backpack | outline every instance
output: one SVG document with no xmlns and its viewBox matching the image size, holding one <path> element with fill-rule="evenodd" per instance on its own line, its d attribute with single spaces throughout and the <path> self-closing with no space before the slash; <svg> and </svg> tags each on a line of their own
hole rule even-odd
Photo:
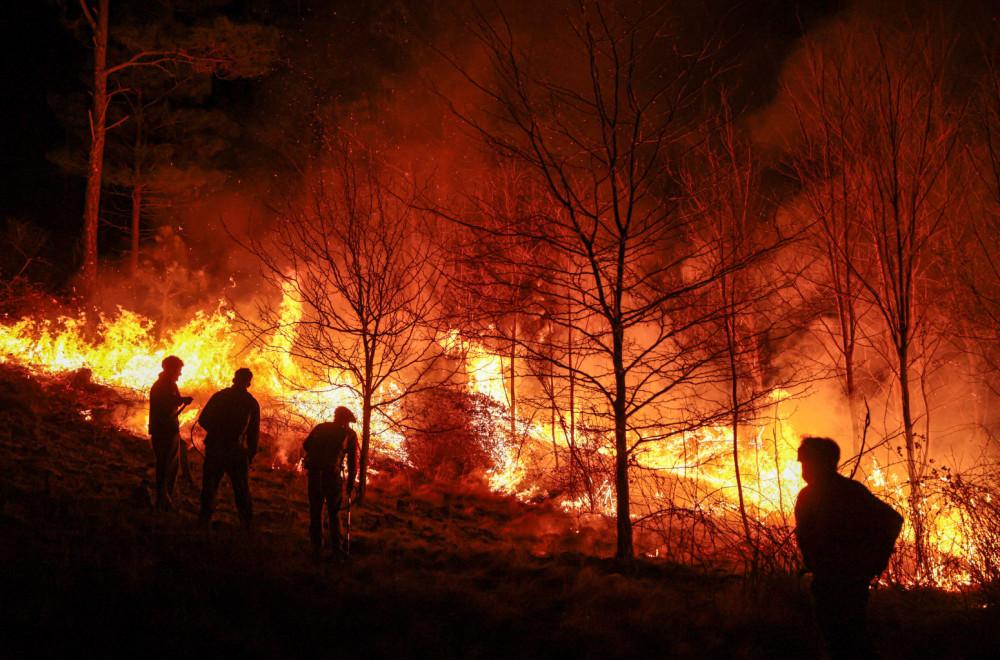
<svg viewBox="0 0 1000 660">
<path fill-rule="evenodd" d="M 333 471 L 340 472 L 349 447 L 352 436 L 356 436 L 355 432 L 348 427 L 334 425 L 331 421 L 317 425 L 303 443 L 306 454 L 304 461 L 304 467 L 308 470 Z"/>
</svg>

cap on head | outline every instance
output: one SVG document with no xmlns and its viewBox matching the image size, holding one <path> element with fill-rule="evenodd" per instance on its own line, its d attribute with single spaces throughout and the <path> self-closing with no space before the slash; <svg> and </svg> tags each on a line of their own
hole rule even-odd
<svg viewBox="0 0 1000 660">
<path fill-rule="evenodd" d="M 355 415 L 347 408 L 343 406 L 340 406 L 335 409 L 334 422 L 340 422 L 353 423 L 357 421 Z"/>
<path fill-rule="evenodd" d="M 819 437 L 805 437 L 798 449 L 797 456 L 799 462 L 808 463 L 822 470 L 836 471 L 840 457 L 840 449 L 836 442 L 829 438 Z"/>
<path fill-rule="evenodd" d="M 233 380 L 234 385 L 246 387 L 250 385 L 253 378 L 253 375 L 250 369 L 245 367 L 237 369 L 234 375 Z"/>
<path fill-rule="evenodd" d="M 184 365 L 183 361 L 178 357 L 174 355 L 170 355 L 162 359 L 161 366 L 164 371 L 177 370 L 181 369 Z"/>
</svg>

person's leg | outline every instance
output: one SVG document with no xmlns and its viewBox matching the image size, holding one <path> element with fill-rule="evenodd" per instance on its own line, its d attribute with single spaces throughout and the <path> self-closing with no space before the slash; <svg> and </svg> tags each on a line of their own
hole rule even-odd
<svg viewBox="0 0 1000 660">
<path fill-rule="evenodd" d="M 155 462 L 156 500 L 156 505 L 159 506 L 164 500 L 166 495 L 165 490 L 165 459 L 163 443 L 160 436 L 153 434 L 151 437 L 151 445 L 153 450 Z"/>
<path fill-rule="evenodd" d="M 164 438 L 166 446 L 166 453 L 165 486 L 166 492 L 168 496 L 168 502 L 172 500 L 178 475 L 179 461 L 179 434 L 170 434 Z"/>
<path fill-rule="evenodd" d="M 847 652 L 850 657 L 860 660 L 876 660 L 881 657 L 877 650 L 869 630 L 867 619 L 867 608 L 870 596 L 870 585 L 866 583 L 856 583 L 847 587 L 844 599 L 844 613 L 845 627 L 853 633 L 845 637 L 851 645 Z"/>
<path fill-rule="evenodd" d="M 202 485 L 199 518 L 199 526 L 207 528 L 215 509 L 216 494 L 225 471 L 224 466 L 219 460 L 207 451 L 202 471 Z"/>
<path fill-rule="evenodd" d="M 236 507 L 242 525 L 245 530 L 252 530 L 253 519 L 252 510 L 252 500 L 249 488 L 249 461 L 245 452 L 238 452 L 228 461 L 227 470 L 233 490 Z"/>
<path fill-rule="evenodd" d="M 181 438 L 179 432 L 177 437 L 179 452 L 179 456 L 180 476 L 190 483 L 194 484 L 193 477 L 191 472 L 189 458 L 188 454 L 189 450 L 186 442 Z"/>
<path fill-rule="evenodd" d="M 335 553 L 344 552 L 345 546 L 344 530 L 341 524 L 340 510 L 342 505 L 342 481 L 338 472 L 331 471 L 325 473 L 323 482 L 324 496 L 326 501 L 328 514 L 332 548 Z"/>
<path fill-rule="evenodd" d="M 322 524 L 322 517 L 324 502 L 324 496 L 322 486 L 322 472 L 316 470 L 312 470 L 307 473 L 308 483 L 308 493 L 310 516 L 309 534 L 311 543 L 315 551 L 321 550 L 323 533 Z"/>
<path fill-rule="evenodd" d="M 867 630 L 866 613 L 869 591 L 868 584 L 846 584 L 835 581 L 814 580 L 812 587 L 815 603 L 817 620 L 825 639 L 830 656 L 834 659 L 867 660 L 879 657 Z"/>
<path fill-rule="evenodd" d="M 169 507 L 177 470 L 176 449 L 169 435 L 153 434 L 151 439 L 155 460 L 156 485 L 157 495 L 156 504 L 159 509 Z"/>
</svg>

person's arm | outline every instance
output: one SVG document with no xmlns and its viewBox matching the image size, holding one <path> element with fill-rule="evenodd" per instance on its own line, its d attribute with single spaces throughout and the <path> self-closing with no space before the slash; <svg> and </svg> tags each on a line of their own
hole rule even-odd
<svg viewBox="0 0 1000 660">
<path fill-rule="evenodd" d="M 246 438 L 250 461 L 252 461 L 258 449 L 259 434 L 260 428 L 260 408 L 259 404 L 255 399 L 251 399 L 252 403 Z"/>
<path fill-rule="evenodd" d="M 177 387 L 176 384 L 173 384 L 171 395 L 170 408 L 171 406 L 172 413 L 175 417 L 178 415 L 182 407 L 193 402 L 193 397 L 185 396 L 181 396 Z"/>
<path fill-rule="evenodd" d="M 148 430 L 151 435 L 156 432 L 158 427 L 162 422 L 163 417 L 161 399 L 162 398 L 160 380 L 157 380 L 151 387 L 149 392 L 148 421 Z"/>
<path fill-rule="evenodd" d="M 311 431 L 307 437 L 303 442 L 302 446 L 307 455 L 314 447 L 316 441 L 315 439 L 318 427 L 317 424 Z"/>
<path fill-rule="evenodd" d="M 904 517 L 889 504 L 876 497 L 877 507 L 879 513 L 880 523 L 885 533 L 885 539 L 888 545 L 894 547 L 896 540 L 901 532 L 904 521 Z"/>
<path fill-rule="evenodd" d="M 198 423 L 206 432 L 211 433 L 216 425 L 215 421 L 218 393 L 214 393 L 209 399 L 199 415 Z"/>
<path fill-rule="evenodd" d="M 903 518 L 894 508 L 871 493 L 866 488 L 867 502 L 867 510 L 865 514 L 869 524 L 868 538 L 870 547 L 866 550 L 870 562 L 866 567 L 868 573 L 875 577 L 881 574 L 887 567 L 895 548 L 895 543 L 903 524 Z"/>
<path fill-rule="evenodd" d="M 315 439 L 318 427 L 317 424 L 311 431 L 303 442 L 302 445 L 302 467 L 307 470 L 311 470 L 313 466 L 311 465 L 310 452 L 314 447 L 317 439 Z"/>
<path fill-rule="evenodd" d="M 348 469 L 347 492 L 349 499 L 353 493 L 355 480 L 358 470 L 358 454 L 359 454 L 357 434 L 352 430 L 349 434 L 348 438 L 347 457 Z"/>
<path fill-rule="evenodd" d="M 815 507 L 809 492 L 804 489 L 800 493 L 795 506 L 795 518 L 796 522 L 795 535 L 806 568 L 810 571 L 815 572 L 821 563 L 822 547 L 823 542 L 817 514 Z"/>
</svg>

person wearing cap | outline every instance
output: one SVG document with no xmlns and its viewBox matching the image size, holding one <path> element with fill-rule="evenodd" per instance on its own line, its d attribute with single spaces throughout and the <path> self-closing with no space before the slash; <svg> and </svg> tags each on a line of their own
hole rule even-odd
<svg viewBox="0 0 1000 660">
<path fill-rule="evenodd" d="M 178 414 L 182 408 L 193 401 L 193 397 L 184 397 L 179 394 L 177 382 L 181 374 L 184 363 L 178 356 L 171 355 L 164 358 L 161 363 L 162 370 L 149 392 L 149 423 L 148 427 L 155 459 L 156 491 L 156 508 L 163 510 L 173 510 L 172 498 L 180 465 L 185 475 L 190 480 L 190 474 L 180 438 Z"/>
<path fill-rule="evenodd" d="M 232 487 L 237 510 L 243 529 L 252 530 L 252 502 L 249 489 L 249 474 L 253 460 L 258 448 L 260 425 L 260 405 L 248 391 L 253 378 L 252 372 L 245 367 L 236 370 L 233 380 L 233 385 L 213 394 L 201 412 L 198 422 L 206 431 L 199 526 L 204 529 L 208 528 L 215 509 L 217 492 L 223 477 L 227 474 Z"/>
<path fill-rule="evenodd" d="M 344 459 L 347 458 L 347 498 L 352 497 L 358 465 L 358 436 L 349 425 L 358 420 L 348 408 L 342 406 L 335 409 L 334 421 L 317 424 L 303 443 L 305 454 L 304 463 L 308 476 L 308 493 L 310 509 L 310 521 L 309 534 L 315 555 L 320 555 L 323 545 L 323 507 L 326 506 L 331 537 L 331 545 L 334 555 L 342 554 L 344 547 L 344 536 L 339 516 L 342 501 L 344 485 L 342 474 Z"/>
<path fill-rule="evenodd" d="M 815 603 L 816 618 L 832 659 L 849 658 L 855 660 L 879 657 L 867 630 L 866 613 L 871 584 L 887 567 L 903 523 L 903 517 L 891 507 L 874 496 L 862 483 L 837 474 L 840 450 L 836 442 L 828 438 L 806 437 L 797 451 L 806 485 L 800 492 L 795 505 L 796 536 L 805 566 L 813 575 L 811 589 Z"/>
</svg>

